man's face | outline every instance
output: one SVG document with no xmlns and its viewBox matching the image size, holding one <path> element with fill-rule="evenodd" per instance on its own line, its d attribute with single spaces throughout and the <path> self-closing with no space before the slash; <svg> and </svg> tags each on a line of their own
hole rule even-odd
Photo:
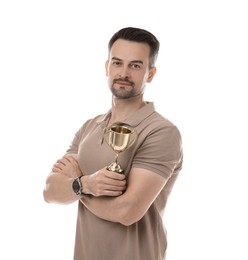
<svg viewBox="0 0 248 260">
<path fill-rule="evenodd" d="M 125 99 L 133 97 L 138 95 L 143 94 L 146 82 L 151 82 L 152 78 L 155 73 L 151 74 L 155 68 L 149 69 L 149 56 L 150 48 L 148 44 L 141 43 L 118 39 L 113 45 L 111 49 L 109 54 L 109 58 L 105 65 L 106 73 L 107 78 L 108 76 L 108 84 L 114 96 L 121 99 Z"/>
</svg>

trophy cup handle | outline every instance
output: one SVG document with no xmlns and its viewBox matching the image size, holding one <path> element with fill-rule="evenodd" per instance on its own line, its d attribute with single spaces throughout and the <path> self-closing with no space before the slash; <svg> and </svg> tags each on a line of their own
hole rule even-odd
<svg viewBox="0 0 248 260">
<path fill-rule="evenodd" d="M 131 135 L 132 136 L 134 136 L 131 141 L 130 140 L 129 147 L 130 147 L 135 143 L 138 137 L 138 134 L 136 130 L 132 130 Z"/>
</svg>

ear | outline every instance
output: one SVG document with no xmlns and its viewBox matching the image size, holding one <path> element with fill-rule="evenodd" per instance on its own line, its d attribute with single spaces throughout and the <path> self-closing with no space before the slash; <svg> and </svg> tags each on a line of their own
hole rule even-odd
<svg viewBox="0 0 248 260">
<path fill-rule="evenodd" d="M 156 73 L 157 70 L 156 67 L 153 67 L 149 69 L 149 74 L 147 79 L 147 83 L 150 83 L 151 82 L 153 78 Z"/>
<path fill-rule="evenodd" d="M 105 75 L 108 76 L 108 67 L 109 63 L 108 59 L 105 63 Z"/>
</svg>

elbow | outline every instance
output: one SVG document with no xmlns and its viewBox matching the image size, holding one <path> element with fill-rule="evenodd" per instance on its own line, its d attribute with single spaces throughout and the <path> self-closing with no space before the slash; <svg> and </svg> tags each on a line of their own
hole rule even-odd
<svg viewBox="0 0 248 260">
<path fill-rule="evenodd" d="M 51 175 L 46 179 L 44 190 L 43 188 L 43 197 L 44 201 L 48 203 L 52 203 L 54 199 L 54 194 L 53 196 L 54 192 L 53 181 L 52 181 L 54 177 L 55 176 Z"/>
<path fill-rule="evenodd" d="M 47 181 L 43 191 L 43 198 L 46 203 L 53 203 L 58 204 L 59 202 L 59 204 L 62 202 L 58 200 L 60 199 L 58 195 L 59 195 L 59 193 L 56 189 L 56 187 Z"/>
<path fill-rule="evenodd" d="M 43 192 L 43 196 L 44 200 L 46 203 L 50 203 L 57 204 L 66 205 L 71 203 L 71 201 L 69 201 L 65 200 L 57 195 L 55 195 L 48 190 L 44 189 Z"/>
<path fill-rule="evenodd" d="M 59 190 L 58 186 L 56 183 L 55 175 L 51 175 L 47 178 L 44 189 L 43 190 L 43 197 L 44 201 L 48 203 L 63 204 L 62 197 Z"/>
<path fill-rule="evenodd" d="M 138 221 L 129 221 L 123 220 L 125 221 L 122 221 L 119 223 L 127 227 L 132 225 L 133 224 L 137 222 Z"/>
<path fill-rule="evenodd" d="M 49 198 L 49 193 L 47 187 L 45 187 L 43 191 L 43 198 L 45 202 L 50 203 L 51 203 L 51 198 Z"/>
<path fill-rule="evenodd" d="M 133 218 L 127 217 L 122 219 L 121 218 L 120 223 L 125 226 L 130 226 L 134 224 L 139 221 L 142 217 L 138 218 Z"/>
<path fill-rule="evenodd" d="M 138 209 L 134 207 L 130 207 L 123 212 L 122 213 L 119 218 L 119 222 L 123 225 L 126 226 L 130 226 L 134 224 L 140 220 L 144 215 L 143 213 L 138 210 Z"/>
<path fill-rule="evenodd" d="M 63 189 L 61 190 L 62 189 L 57 187 L 59 186 L 47 182 L 45 187 L 43 191 L 43 198 L 45 202 L 50 203 L 63 205 L 67 205 L 72 203 L 77 200 L 79 199 L 73 194 L 73 197 L 70 193 L 69 196 Z"/>
<path fill-rule="evenodd" d="M 122 218 L 120 221 L 121 224 L 125 226 L 130 226 L 134 224 L 139 221 L 142 217 L 138 218 L 124 217 L 126 218 Z"/>
</svg>

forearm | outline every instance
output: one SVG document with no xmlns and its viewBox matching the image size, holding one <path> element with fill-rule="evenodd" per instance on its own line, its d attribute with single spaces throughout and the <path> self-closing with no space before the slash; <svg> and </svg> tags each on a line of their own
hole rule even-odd
<svg viewBox="0 0 248 260">
<path fill-rule="evenodd" d="M 128 186 L 126 190 L 122 195 L 115 197 L 110 197 L 102 196 L 104 197 L 83 196 L 81 200 L 84 205 L 94 214 L 100 218 L 110 221 L 114 222 L 118 222 L 124 225 L 130 225 L 138 221 L 142 218 L 158 195 L 163 187 L 166 181 L 163 177 L 150 171 L 143 169 L 133 169 L 129 175 L 129 182 Z"/>
<path fill-rule="evenodd" d="M 99 197 L 89 196 L 86 195 L 81 198 L 81 201 L 84 205 L 86 207 L 95 215 L 102 219 L 114 222 L 118 222 L 125 225 L 124 221 L 124 212 L 126 211 L 127 205 L 123 199 L 122 198 L 123 195 L 118 197 L 111 197 L 103 196 Z"/>
<path fill-rule="evenodd" d="M 81 198 L 73 192 L 72 186 L 73 178 L 67 176 L 60 173 L 56 173 L 52 172 L 48 177 L 46 181 L 46 184 L 43 192 L 44 200 L 49 203 L 64 204 L 69 204 L 74 202 L 79 199 Z"/>
<path fill-rule="evenodd" d="M 52 171 L 47 178 L 43 194 L 45 201 L 51 203 L 64 204 L 68 204 L 80 199 L 79 195 L 76 195 L 72 188 L 72 184 L 75 178 L 81 176 L 82 174 L 77 162 L 75 155 L 66 155 L 57 161 L 53 166 Z"/>
</svg>

